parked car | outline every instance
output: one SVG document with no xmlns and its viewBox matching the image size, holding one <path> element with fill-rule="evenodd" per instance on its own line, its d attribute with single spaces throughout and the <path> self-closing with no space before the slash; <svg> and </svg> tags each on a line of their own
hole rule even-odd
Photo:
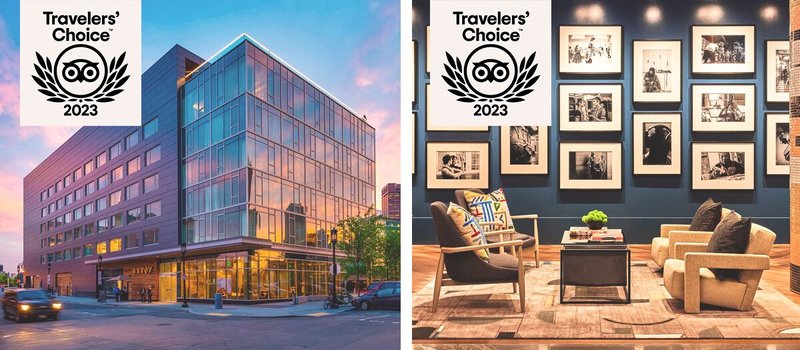
<svg viewBox="0 0 800 350">
<path fill-rule="evenodd" d="M 382 281 L 378 282 L 373 282 L 368 286 L 364 292 L 364 294 L 369 294 L 373 292 L 381 289 L 394 288 L 400 288 L 400 282 L 398 281 Z"/>
<path fill-rule="evenodd" d="M 3 301 L 3 314 L 5 319 L 13 319 L 18 322 L 31 318 L 49 318 L 57 320 L 62 309 L 62 303 L 58 300 L 49 296 L 46 291 L 39 289 L 17 289 L 13 290 L 5 290 Z"/>
<path fill-rule="evenodd" d="M 352 305 L 356 308 L 361 310 L 378 309 L 393 309 L 400 310 L 400 289 L 399 285 L 397 287 L 380 289 L 374 291 L 363 295 L 356 298 L 352 301 Z"/>
</svg>

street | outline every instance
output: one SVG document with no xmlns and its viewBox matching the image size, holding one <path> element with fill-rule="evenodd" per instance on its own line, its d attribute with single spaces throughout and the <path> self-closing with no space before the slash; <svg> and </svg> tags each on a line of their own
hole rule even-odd
<svg viewBox="0 0 800 350">
<path fill-rule="evenodd" d="M 59 321 L 41 320 L 27 321 L 19 324 L 0 318 L 0 349 L 180 349 L 184 348 L 203 349 L 365 349 L 369 348 L 400 349 L 400 311 L 371 310 L 367 311 L 348 311 L 326 317 L 293 317 L 271 318 L 222 317 L 193 314 L 178 308 L 145 308 L 114 307 L 106 305 L 66 304 Z"/>
</svg>

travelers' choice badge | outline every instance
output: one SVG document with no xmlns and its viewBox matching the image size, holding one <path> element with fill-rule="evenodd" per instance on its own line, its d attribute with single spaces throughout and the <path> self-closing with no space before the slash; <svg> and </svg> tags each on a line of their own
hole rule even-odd
<svg viewBox="0 0 800 350">
<path fill-rule="evenodd" d="M 64 125 L 141 125 L 141 0 L 98 1 L 48 0 L 21 0 L 20 101 L 21 125 L 39 125 L 43 126 Z"/>
<path fill-rule="evenodd" d="M 512 125 L 549 125 L 551 117 L 550 41 L 550 0 L 488 1 L 469 1 L 431 0 L 431 26 L 428 46 L 431 80 L 427 114 L 428 122 L 438 127 L 457 126 Z"/>
</svg>

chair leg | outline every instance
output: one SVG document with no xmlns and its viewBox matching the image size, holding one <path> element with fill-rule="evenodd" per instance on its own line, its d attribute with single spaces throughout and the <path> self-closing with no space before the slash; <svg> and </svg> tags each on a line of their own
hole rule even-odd
<svg viewBox="0 0 800 350">
<path fill-rule="evenodd" d="M 520 245 L 520 251 L 518 257 L 518 265 L 519 263 L 518 270 L 519 280 L 518 285 L 519 283 L 519 288 L 520 308 L 522 313 L 526 312 L 525 311 L 525 302 L 526 298 L 525 289 L 524 263 L 523 262 L 522 248 Z"/>
<path fill-rule="evenodd" d="M 535 245 L 534 252 L 536 268 L 538 268 L 540 267 L 539 260 L 539 247 L 538 243 L 536 244 Z"/>
<path fill-rule="evenodd" d="M 441 288 L 443 275 L 444 263 L 444 253 L 440 253 L 440 257 L 438 262 L 435 280 L 434 291 L 432 306 L 432 311 L 430 311 L 434 313 L 437 311 Z"/>
<path fill-rule="evenodd" d="M 516 294 L 518 289 L 517 288 L 517 282 L 514 282 L 512 283 L 513 293 Z"/>
</svg>

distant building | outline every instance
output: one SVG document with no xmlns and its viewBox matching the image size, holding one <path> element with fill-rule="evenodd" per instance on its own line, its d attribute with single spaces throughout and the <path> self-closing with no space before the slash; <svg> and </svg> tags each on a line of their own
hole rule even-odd
<svg viewBox="0 0 800 350">
<path fill-rule="evenodd" d="M 393 233 L 400 233 L 400 221 L 398 220 L 386 219 L 384 222 L 385 228 L 385 232 L 386 234 Z"/>
<path fill-rule="evenodd" d="M 388 183 L 382 190 L 382 210 L 384 215 L 389 219 L 396 220 L 400 221 L 400 207 L 401 203 L 400 198 L 400 184 L 394 183 Z"/>
</svg>

